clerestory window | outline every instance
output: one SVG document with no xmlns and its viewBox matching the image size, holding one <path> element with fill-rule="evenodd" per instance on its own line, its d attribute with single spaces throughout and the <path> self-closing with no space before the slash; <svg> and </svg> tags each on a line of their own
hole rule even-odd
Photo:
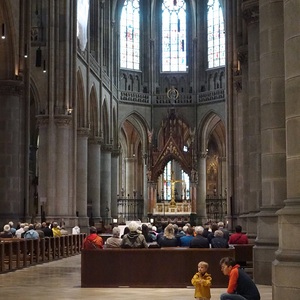
<svg viewBox="0 0 300 300">
<path fill-rule="evenodd" d="M 224 21 L 222 11 L 219 0 L 208 0 L 207 13 L 207 30 L 208 52 L 208 68 L 213 68 L 223 66 L 225 65 L 225 38 Z"/>
<path fill-rule="evenodd" d="M 187 72 L 187 41 L 186 32 L 187 28 L 186 15 L 186 0 L 164 0 L 162 4 L 162 72 Z"/>
<path fill-rule="evenodd" d="M 121 15 L 120 24 L 120 67 L 128 69 L 139 70 L 140 68 L 140 7 L 139 0 L 125 0 Z"/>
</svg>

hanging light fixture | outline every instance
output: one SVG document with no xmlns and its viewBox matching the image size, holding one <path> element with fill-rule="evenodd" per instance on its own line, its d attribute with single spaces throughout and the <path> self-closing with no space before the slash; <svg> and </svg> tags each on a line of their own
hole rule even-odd
<svg viewBox="0 0 300 300">
<path fill-rule="evenodd" d="M 44 60 L 43 63 L 43 73 L 46 73 L 47 72 L 46 67 L 46 60 Z"/>
<path fill-rule="evenodd" d="M 27 44 L 25 42 L 24 47 L 24 58 L 27 58 L 28 56 Z"/>
<path fill-rule="evenodd" d="M 42 51 L 39 46 L 38 49 L 36 51 L 36 67 L 41 67 L 42 63 Z"/>
<path fill-rule="evenodd" d="M 5 33 L 5 25 L 6 24 L 2 23 L 2 34 L 1 38 L 4 39 L 6 38 Z"/>
</svg>

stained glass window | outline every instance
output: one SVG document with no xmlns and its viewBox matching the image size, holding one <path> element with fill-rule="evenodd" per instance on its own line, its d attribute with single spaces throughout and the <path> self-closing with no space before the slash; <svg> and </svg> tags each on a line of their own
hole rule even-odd
<svg viewBox="0 0 300 300">
<path fill-rule="evenodd" d="M 171 72 L 186 71 L 187 67 L 186 54 L 187 45 L 186 38 L 186 31 L 187 27 L 186 20 L 186 4 L 185 0 L 164 0 L 162 4 L 162 72 Z"/>
<path fill-rule="evenodd" d="M 218 0 L 208 0 L 207 15 L 207 29 L 208 51 L 208 68 L 212 68 L 226 65 L 225 64 L 225 38 L 224 23 L 222 11 L 220 4 Z"/>
<path fill-rule="evenodd" d="M 138 70 L 140 69 L 140 11 L 139 0 L 125 0 L 121 15 L 120 26 L 120 67 L 123 68 Z"/>
</svg>

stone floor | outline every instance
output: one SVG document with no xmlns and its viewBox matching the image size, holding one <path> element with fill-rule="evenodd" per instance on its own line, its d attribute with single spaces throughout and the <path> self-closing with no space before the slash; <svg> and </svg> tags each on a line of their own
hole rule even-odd
<svg viewBox="0 0 300 300">
<path fill-rule="evenodd" d="M 80 267 L 80 254 L 69 258 L 27 268 L 13 272 L 0 275 L 0 299 L 20 299 L 24 300 L 39 299 L 98 299 L 104 300 L 113 299 L 132 300 L 145 298 L 159 300 L 171 299 L 174 300 L 189 300 L 194 299 L 193 295 L 194 291 L 192 287 L 188 288 L 113 288 L 81 288 Z M 261 300 L 272 300 L 272 290 L 271 286 L 258 286 L 261 293 Z M 211 300 L 218 300 L 220 293 L 224 292 L 224 289 L 216 288 L 211 289 L 212 296 Z M 99 268 L 99 272 L 105 271 Z"/>
</svg>

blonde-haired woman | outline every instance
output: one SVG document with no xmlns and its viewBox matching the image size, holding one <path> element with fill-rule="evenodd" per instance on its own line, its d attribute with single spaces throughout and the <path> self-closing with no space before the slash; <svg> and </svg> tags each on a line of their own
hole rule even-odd
<svg viewBox="0 0 300 300">
<path fill-rule="evenodd" d="M 162 237 L 160 239 L 159 237 L 158 244 L 162 247 L 175 247 L 179 246 L 177 238 L 175 237 L 174 228 L 172 224 L 168 224 L 164 230 L 164 233 Z"/>
</svg>

